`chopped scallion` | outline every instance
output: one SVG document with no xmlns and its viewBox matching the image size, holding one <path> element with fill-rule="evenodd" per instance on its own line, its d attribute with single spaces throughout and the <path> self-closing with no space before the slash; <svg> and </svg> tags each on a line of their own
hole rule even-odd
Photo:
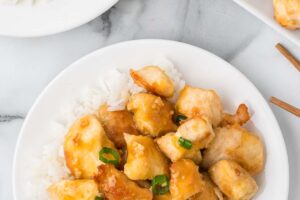
<svg viewBox="0 0 300 200">
<path fill-rule="evenodd" d="M 99 153 L 99 159 L 103 162 L 107 164 L 111 164 L 115 165 L 115 166 L 119 164 L 120 161 L 120 157 L 119 153 L 115 150 L 107 147 L 104 147 Z M 107 158 L 107 155 L 109 155 L 113 157 L 115 159 L 111 159 L 113 160 Z"/>
<path fill-rule="evenodd" d="M 154 177 L 151 183 L 152 188 L 152 192 L 156 195 L 162 195 L 168 192 L 169 192 L 169 180 L 167 176 L 165 175 L 159 175 Z"/>
<path fill-rule="evenodd" d="M 186 149 L 191 149 L 192 147 L 192 142 L 191 141 L 186 139 L 182 137 L 180 137 L 178 141 L 179 145 L 182 147 Z"/>
</svg>

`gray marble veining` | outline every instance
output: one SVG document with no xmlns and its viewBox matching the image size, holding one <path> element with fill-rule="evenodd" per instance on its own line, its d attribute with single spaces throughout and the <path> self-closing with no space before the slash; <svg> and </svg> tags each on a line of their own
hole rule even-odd
<svg viewBox="0 0 300 200">
<path fill-rule="evenodd" d="M 16 115 L 0 115 L 0 123 L 10 122 L 14 120 L 20 119 L 24 119 L 24 116 Z"/>
<path fill-rule="evenodd" d="M 194 44 L 210 51 L 228 60 L 238 51 L 247 46 L 251 41 L 261 30 L 263 24 L 254 18 L 231 1 L 217 0 L 213 1 L 185 0 L 179 0 L 175 2 L 172 0 L 161 1 L 157 0 L 144 1 L 136 0 L 122 0 L 110 10 L 103 15 L 89 23 L 93 30 L 101 34 L 103 37 L 102 41 L 106 45 L 130 39 L 155 38 L 175 40 Z"/>
</svg>

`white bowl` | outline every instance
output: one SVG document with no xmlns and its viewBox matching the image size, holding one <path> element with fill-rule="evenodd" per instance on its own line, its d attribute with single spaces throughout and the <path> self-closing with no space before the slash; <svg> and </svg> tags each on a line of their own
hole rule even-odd
<svg viewBox="0 0 300 200">
<path fill-rule="evenodd" d="M 36 154 L 41 151 L 43 145 L 47 143 L 49 139 L 47 131 L 52 122 L 56 120 L 57 114 L 60 113 L 61 105 L 65 105 L 80 96 L 82 89 L 86 86 L 95 84 L 99 74 L 105 73 L 115 65 L 121 70 L 127 70 L 133 66 L 143 66 L 149 64 L 156 58 L 162 54 L 172 61 L 179 70 L 183 73 L 184 77 L 188 84 L 205 88 L 211 88 L 216 90 L 221 97 L 226 110 L 232 112 L 241 102 L 245 102 L 249 107 L 253 115 L 250 123 L 246 126 L 251 130 L 257 132 L 264 140 L 266 152 L 266 162 L 264 172 L 256 178 L 259 186 L 259 191 L 255 198 L 257 200 L 288 200 L 289 176 L 288 159 L 285 144 L 278 124 L 270 108 L 262 96 L 252 83 L 242 74 L 228 63 L 214 55 L 202 49 L 186 44 L 172 41 L 158 40 L 137 40 L 113 45 L 96 51 L 86 56 L 73 64 L 57 76 L 45 89 L 36 101 L 29 113 L 24 123 L 18 140 L 14 162 L 13 175 L 13 187 L 14 195 L 16 200 L 21 200 L 26 188 L 26 175 L 33 169 L 26 169 L 25 166 L 31 156 Z"/>
<path fill-rule="evenodd" d="M 103 13 L 113 6 L 118 0 L 88 0 L 90 1 L 82 0 L 49 0 L 49 3 L 42 3 L 34 6 L 28 5 L 0 5 L 0 35 L 23 37 L 35 37 L 48 35 L 66 31 L 84 24 L 90 21 Z"/>
</svg>

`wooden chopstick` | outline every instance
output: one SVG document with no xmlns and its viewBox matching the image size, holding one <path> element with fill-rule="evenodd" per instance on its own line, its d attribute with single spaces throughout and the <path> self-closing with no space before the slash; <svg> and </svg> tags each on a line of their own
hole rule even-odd
<svg viewBox="0 0 300 200">
<path fill-rule="evenodd" d="M 270 99 L 270 103 L 271 102 L 276 105 L 289 112 L 299 117 L 300 117 L 300 109 L 293 106 L 275 97 L 271 97 Z"/>
<path fill-rule="evenodd" d="M 283 56 L 285 56 L 285 58 L 289 60 L 298 71 L 300 71 L 300 63 L 298 59 L 292 54 L 282 45 L 279 42 L 275 47 L 280 51 Z"/>
<path fill-rule="evenodd" d="M 271 97 L 270 100 L 270 102 L 293 114 L 299 117 L 300 117 L 300 109 L 285 102 L 275 97 Z M 298 71 L 300 71 L 300 61 L 291 53 L 281 44 L 279 43 L 278 42 L 275 46 L 285 58 L 289 60 Z"/>
</svg>

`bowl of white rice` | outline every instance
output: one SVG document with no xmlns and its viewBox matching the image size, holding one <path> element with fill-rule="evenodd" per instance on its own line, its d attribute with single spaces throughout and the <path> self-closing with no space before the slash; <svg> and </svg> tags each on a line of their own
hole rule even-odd
<svg viewBox="0 0 300 200">
<path fill-rule="evenodd" d="M 149 65 L 160 66 L 174 82 L 177 94 L 187 84 L 194 85 L 205 88 L 212 88 L 216 90 L 224 103 L 226 112 L 232 112 L 240 102 L 245 102 L 249 107 L 251 111 L 255 111 L 247 128 L 260 134 L 265 143 L 267 158 L 264 172 L 255 178 L 260 188 L 256 200 L 274 199 L 279 200 L 287 200 L 289 179 L 288 162 L 286 149 L 280 129 L 270 108 L 260 93 L 249 80 L 231 65 L 214 55 L 202 49 L 178 42 L 161 40 L 137 40 L 113 45 L 96 51 L 80 59 L 58 75 L 44 90 L 32 107 L 22 127 L 16 148 L 13 171 L 13 191 L 15 200 L 48 200 L 47 187 L 58 180 L 71 178 L 70 173 L 66 167 L 63 150 L 63 141 L 69 127 L 74 120 L 84 115 L 95 113 L 101 104 L 107 103 L 111 111 L 124 109 L 129 95 L 143 91 L 140 87 L 134 84 L 128 73 L 129 69 L 136 69 Z"/>
</svg>

